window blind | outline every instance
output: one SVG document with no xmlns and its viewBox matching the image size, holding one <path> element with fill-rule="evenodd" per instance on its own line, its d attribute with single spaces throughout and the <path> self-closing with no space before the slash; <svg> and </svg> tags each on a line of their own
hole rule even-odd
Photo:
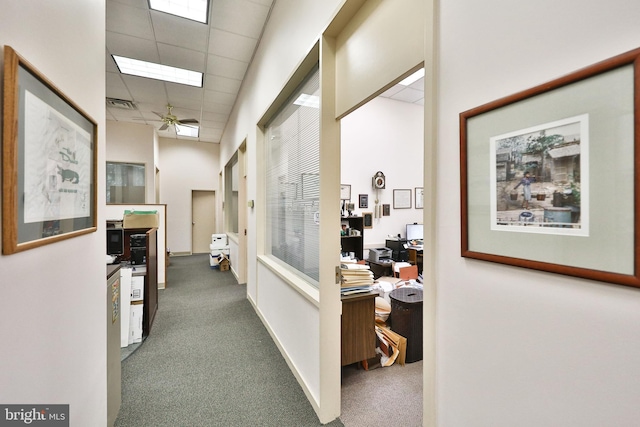
<svg viewBox="0 0 640 427">
<path fill-rule="evenodd" d="M 319 100 L 319 71 L 316 67 L 267 125 L 265 131 L 265 147 L 266 221 L 267 227 L 266 244 L 268 253 L 299 273 L 313 285 L 317 287 L 319 278 L 319 226 L 317 222 L 317 213 L 319 209 L 319 125 L 320 121 Z"/>
</svg>

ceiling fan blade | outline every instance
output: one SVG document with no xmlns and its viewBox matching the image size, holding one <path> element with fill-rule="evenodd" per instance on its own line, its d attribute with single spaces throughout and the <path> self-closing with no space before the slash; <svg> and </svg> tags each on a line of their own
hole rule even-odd
<svg viewBox="0 0 640 427">
<path fill-rule="evenodd" d="M 178 122 L 180 124 L 198 124 L 198 120 L 196 119 L 179 119 Z"/>
<path fill-rule="evenodd" d="M 168 124 L 164 123 L 159 129 L 160 131 L 165 130 L 168 128 Z"/>
<path fill-rule="evenodd" d="M 163 117 L 164 119 L 164 115 L 160 113 L 153 111 L 151 111 L 162 119 Z"/>
</svg>

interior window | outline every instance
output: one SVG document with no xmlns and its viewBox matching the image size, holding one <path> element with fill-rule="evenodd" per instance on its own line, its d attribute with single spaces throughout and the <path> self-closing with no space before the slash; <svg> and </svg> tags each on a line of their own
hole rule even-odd
<svg viewBox="0 0 640 427">
<path fill-rule="evenodd" d="M 106 204 L 145 204 L 145 164 L 115 162 L 106 162 Z"/>
</svg>

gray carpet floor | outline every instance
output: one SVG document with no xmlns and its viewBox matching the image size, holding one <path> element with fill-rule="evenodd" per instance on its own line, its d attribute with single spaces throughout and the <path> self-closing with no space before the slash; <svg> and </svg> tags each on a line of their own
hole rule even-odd
<svg viewBox="0 0 640 427">
<path fill-rule="evenodd" d="M 422 360 L 401 366 L 396 364 L 389 367 L 380 368 L 367 371 L 358 368 L 354 365 L 344 367 L 342 373 L 341 402 L 341 420 L 345 427 L 398 426 L 407 427 L 420 427 L 423 421 Z"/>
<path fill-rule="evenodd" d="M 208 254 L 184 257 L 172 257 L 167 272 L 167 288 L 159 291 L 159 308 L 150 334 L 141 347 L 122 362 L 122 405 L 115 426 L 122 427 L 253 426 L 268 427 L 303 427 L 320 426 L 317 416 L 277 348 L 246 297 L 246 286 L 238 285 L 232 273 L 209 268 Z M 344 425 L 337 420 L 327 425 L 333 427 Z"/>
</svg>

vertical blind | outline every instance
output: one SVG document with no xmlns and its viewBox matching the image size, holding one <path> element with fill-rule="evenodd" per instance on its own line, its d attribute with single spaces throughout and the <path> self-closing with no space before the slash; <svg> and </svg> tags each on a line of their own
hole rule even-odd
<svg viewBox="0 0 640 427">
<path fill-rule="evenodd" d="M 270 255 L 278 259 L 299 273 L 313 285 L 317 287 L 319 279 L 319 226 L 318 222 L 319 200 L 319 125 L 320 121 L 319 98 L 319 72 L 317 66 L 266 126 L 265 158 L 266 210 L 266 221 L 267 225 L 266 248 Z"/>
</svg>

